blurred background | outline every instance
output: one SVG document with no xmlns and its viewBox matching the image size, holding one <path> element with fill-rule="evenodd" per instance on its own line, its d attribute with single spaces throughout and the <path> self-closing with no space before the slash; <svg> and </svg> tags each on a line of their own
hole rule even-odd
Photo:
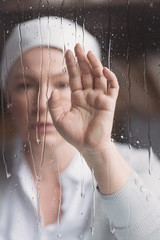
<svg viewBox="0 0 160 240">
<path fill-rule="evenodd" d="M 38 0 L 0 0 L 0 55 L 1 55 L 4 44 L 10 33 L 12 28 L 17 24 L 29 19 L 52 15 L 57 16 L 64 17 L 75 21 L 83 26 L 93 34 L 98 40 L 100 44 L 102 53 L 102 60 L 103 64 L 109 67 L 117 75 L 120 86 L 120 91 L 116 111 L 113 132 L 113 139 L 119 142 L 127 143 L 130 148 L 133 146 L 140 149 L 147 148 L 150 154 L 151 148 L 160 158 L 159 136 L 160 132 L 160 57 L 160 36 L 159 32 L 160 26 L 160 19 L 159 15 L 160 9 L 160 1 L 156 0 L 103 0 Z M 0 107 L 0 142 L 14 137 L 14 132 L 9 115 L 4 107 L 5 103 L 1 93 Z"/>
</svg>

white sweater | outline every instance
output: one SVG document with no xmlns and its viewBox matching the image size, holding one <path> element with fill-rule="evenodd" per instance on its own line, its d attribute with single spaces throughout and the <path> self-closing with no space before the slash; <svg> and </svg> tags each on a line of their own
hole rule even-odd
<svg viewBox="0 0 160 240">
<path fill-rule="evenodd" d="M 93 179 L 90 171 L 84 160 L 78 153 L 66 170 L 62 173 L 60 178 L 62 189 L 62 214 L 61 223 L 52 224 L 45 227 L 43 225 L 43 218 L 39 223 L 37 212 L 37 208 L 36 191 L 31 173 L 25 161 L 19 145 L 13 152 L 9 154 L 9 160 L 13 162 L 14 167 L 12 168 L 11 177 L 0 182 L 0 240 L 53 240 L 57 239 L 72 240 L 76 240 L 80 239 L 87 240 L 155 240 L 160 240 L 160 162 L 153 154 L 151 158 L 151 175 L 149 175 L 149 159 L 147 150 L 141 150 L 129 149 L 127 145 L 123 145 L 117 144 L 117 146 L 128 163 L 133 167 L 132 173 L 126 185 L 121 190 L 114 194 L 105 196 L 100 194 Z"/>
</svg>

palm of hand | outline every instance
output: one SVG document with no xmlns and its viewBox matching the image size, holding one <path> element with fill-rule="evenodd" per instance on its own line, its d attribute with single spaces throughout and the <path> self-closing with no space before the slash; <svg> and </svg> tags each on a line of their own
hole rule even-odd
<svg viewBox="0 0 160 240">
<path fill-rule="evenodd" d="M 87 56 L 85 54 L 81 46 L 77 43 L 75 50 L 79 64 L 80 72 L 77 66 L 73 55 L 71 51 L 67 51 L 66 56 L 66 61 L 69 75 L 71 92 L 71 106 L 70 110 L 65 112 L 61 105 L 60 101 L 58 101 L 58 93 L 54 93 L 51 97 L 49 101 L 49 106 L 52 118 L 55 125 L 58 131 L 63 137 L 65 139 L 79 150 L 84 148 L 95 149 L 105 148 L 106 142 L 110 140 L 115 106 L 116 101 L 118 93 L 118 84 L 115 75 L 106 68 L 103 68 L 99 61 L 92 52 L 89 52 Z M 57 104 L 54 104 L 54 109 L 52 105 L 53 100 L 55 103 L 57 100 Z M 107 89 L 107 81 L 109 86 Z"/>
</svg>

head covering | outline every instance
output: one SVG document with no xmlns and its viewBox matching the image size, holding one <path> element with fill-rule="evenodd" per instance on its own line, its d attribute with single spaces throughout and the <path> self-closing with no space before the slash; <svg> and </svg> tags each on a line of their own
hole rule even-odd
<svg viewBox="0 0 160 240">
<path fill-rule="evenodd" d="M 74 22 L 66 19 L 53 16 L 44 17 L 31 20 L 17 25 L 13 30 L 8 40 L 7 40 L 3 50 L 1 65 L 1 69 L 2 89 L 4 90 L 5 88 L 7 76 L 13 64 L 20 56 L 24 52 L 35 47 L 42 46 L 48 46 L 57 48 L 63 51 L 67 49 L 74 51 L 74 47 L 76 43 L 81 43 L 84 48 L 86 52 L 92 50 L 100 59 L 100 49 L 99 45 L 97 41 L 90 33 Z"/>
</svg>

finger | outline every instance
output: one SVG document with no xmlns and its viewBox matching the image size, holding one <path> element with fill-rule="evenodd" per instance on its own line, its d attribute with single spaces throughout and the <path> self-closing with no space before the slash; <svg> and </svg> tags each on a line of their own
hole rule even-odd
<svg viewBox="0 0 160 240">
<path fill-rule="evenodd" d="M 82 76 L 82 84 L 84 89 L 92 89 L 93 87 L 93 75 L 90 64 L 89 63 L 85 53 L 81 45 L 80 44 L 76 44 L 75 49 L 75 54 L 76 54 L 79 66 Z"/>
<path fill-rule="evenodd" d="M 58 124 L 59 119 L 61 119 L 64 114 L 64 110 L 61 103 L 59 94 L 57 90 L 54 90 L 51 94 L 51 95 L 48 101 L 48 106 L 53 122 L 56 127 L 57 122 Z"/>
<path fill-rule="evenodd" d="M 107 78 L 108 84 L 107 91 L 107 95 L 111 96 L 112 97 L 117 98 L 119 89 L 119 86 L 117 78 L 113 72 L 108 69 L 109 68 L 104 67 L 103 69 L 103 73 L 106 78 Z"/>
<path fill-rule="evenodd" d="M 87 55 L 87 57 L 92 68 L 93 73 L 94 75 L 95 81 L 94 83 L 95 89 L 101 90 L 105 92 L 106 92 L 107 86 L 107 81 L 103 74 L 103 67 L 99 59 L 94 55 L 92 51 L 89 51 Z"/>
<path fill-rule="evenodd" d="M 99 110 L 100 109 L 106 111 L 108 111 L 113 112 L 115 105 L 115 101 L 113 101 L 113 99 L 108 96 L 104 94 L 100 94 L 97 90 L 97 92 L 93 91 L 92 91 L 88 92 L 88 93 L 86 97 L 87 99 L 87 103 L 92 107 Z"/>
<path fill-rule="evenodd" d="M 81 81 L 81 75 L 75 60 L 75 58 L 71 50 L 67 50 L 65 55 L 66 59 L 66 63 L 68 71 L 69 77 L 69 81 L 70 87 L 72 92 L 78 90 L 82 90 L 83 88 Z"/>
</svg>

